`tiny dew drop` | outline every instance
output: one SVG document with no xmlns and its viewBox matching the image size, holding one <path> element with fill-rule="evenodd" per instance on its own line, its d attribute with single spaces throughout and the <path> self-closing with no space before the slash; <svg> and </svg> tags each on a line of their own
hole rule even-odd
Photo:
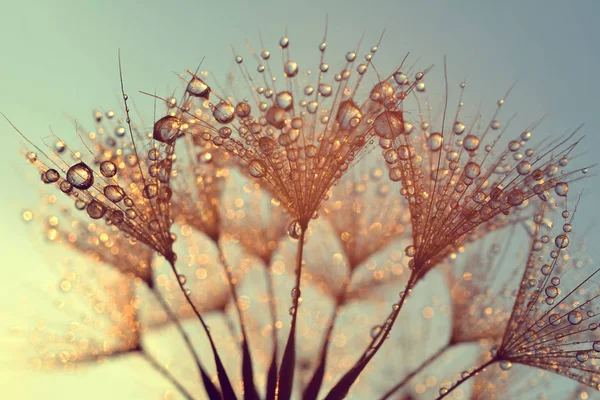
<svg viewBox="0 0 600 400">
<path fill-rule="evenodd" d="M 178 275 L 179 282 L 183 285 L 186 284 L 187 280 L 186 276 L 182 274 Z"/>
<path fill-rule="evenodd" d="M 299 289 L 295 287 L 291 291 L 291 296 L 293 300 L 296 300 L 300 295 L 300 289 Z"/>
<path fill-rule="evenodd" d="M 375 339 L 380 333 L 382 329 L 382 327 L 378 325 L 375 326 L 371 328 L 370 334 L 371 338 Z"/>
<path fill-rule="evenodd" d="M 446 395 L 448 393 L 448 389 L 447 388 L 442 386 L 441 388 L 440 386 L 439 393 L 441 395 Z"/>
<path fill-rule="evenodd" d="M 512 362 L 508 360 L 504 360 L 500 362 L 500 368 L 505 371 L 510 370 L 512 367 Z"/>
</svg>

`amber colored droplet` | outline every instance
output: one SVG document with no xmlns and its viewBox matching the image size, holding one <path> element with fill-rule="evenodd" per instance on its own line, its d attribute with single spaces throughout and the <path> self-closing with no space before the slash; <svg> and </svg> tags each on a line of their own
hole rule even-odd
<svg viewBox="0 0 600 400">
<path fill-rule="evenodd" d="M 104 188 L 104 194 L 108 199 L 114 203 L 117 203 L 121 201 L 125 197 L 125 193 L 123 189 L 120 187 L 116 185 L 109 185 L 105 187 Z"/>
<path fill-rule="evenodd" d="M 385 111 L 376 117 L 373 124 L 375 132 L 379 137 L 386 139 L 393 139 L 406 132 L 404 122 L 403 115 L 401 111 Z"/>
<path fill-rule="evenodd" d="M 278 106 L 284 110 L 290 110 L 293 106 L 293 97 L 291 93 L 287 91 L 277 93 L 276 97 L 275 102 Z"/>
<path fill-rule="evenodd" d="M 241 102 L 236 105 L 235 110 L 236 115 L 240 118 L 245 118 L 249 116 L 251 112 L 251 108 L 249 104 L 245 102 Z"/>
<path fill-rule="evenodd" d="M 49 169 L 44 173 L 45 181 L 48 183 L 53 183 L 59 180 L 60 176 L 58 172 L 54 169 Z"/>
<path fill-rule="evenodd" d="M 165 116 L 157 121 L 154 125 L 153 132 L 153 138 L 158 141 L 164 143 L 168 143 L 176 138 L 180 128 L 181 122 L 177 117 L 171 116 Z"/>
<path fill-rule="evenodd" d="M 277 129 L 281 129 L 285 127 L 285 120 L 286 114 L 285 110 L 277 105 L 273 105 L 266 111 L 265 117 L 268 123 Z"/>
<path fill-rule="evenodd" d="M 189 82 L 186 91 L 192 96 L 196 97 L 200 97 L 208 99 L 211 91 L 211 88 L 201 79 L 194 75 Z"/>
<path fill-rule="evenodd" d="M 94 178 L 92 170 L 83 162 L 79 162 L 81 163 L 76 164 L 69 168 L 66 175 L 67 181 L 74 187 L 81 190 L 87 190 L 92 186 L 94 182 Z"/>
<path fill-rule="evenodd" d="M 296 219 L 289 224 L 288 229 L 288 233 L 291 238 L 297 239 L 301 236 L 302 232 L 302 228 L 300 223 Z"/>
<path fill-rule="evenodd" d="M 91 219 L 99 219 L 103 217 L 107 210 L 105 206 L 103 204 L 96 200 L 92 200 L 88 205 L 86 210 Z"/>
<path fill-rule="evenodd" d="M 251 176 L 259 178 L 265 176 L 267 170 L 263 162 L 257 159 L 254 159 L 249 162 L 248 166 L 248 170 Z"/>
<path fill-rule="evenodd" d="M 222 101 L 213 109 L 213 117 L 220 123 L 225 124 L 230 122 L 233 120 L 234 116 L 235 109 L 229 102 Z"/>
<path fill-rule="evenodd" d="M 358 126 L 361 121 L 363 116 L 359 108 L 350 100 L 346 100 L 341 103 L 339 107 L 336 119 L 340 125 L 341 128 L 345 130 L 350 130 Z"/>
</svg>

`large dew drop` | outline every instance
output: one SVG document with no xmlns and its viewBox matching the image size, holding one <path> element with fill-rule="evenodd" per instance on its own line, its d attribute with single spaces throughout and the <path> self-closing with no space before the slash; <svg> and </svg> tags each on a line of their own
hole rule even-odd
<svg viewBox="0 0 600 400">
<path fill-rule="evenodd" d="M 265 115 L 267 122 L 274 127 L 278 129 L 281 129 L 285 127 L 285 120 L 286 114 L 285 110 L 277 105 L 272 105 L 267 111 Z"/>
<path fill-rule="evenodd" d="M 234 117 L 235 108 L 229 103 L 222 100 L 213 110 L 213 117 L 220 123 L 224 124 L 228 123 L 232 121 Z"/>
<path fill-rule="evenodd" d="M 125 197 L 125 193 L 123 189 L 119 186 L 115 185 L 109 185 L 105 187 L 104 188 L 104 194 L 106 198 L 107 198 L 114 203 L 117 203 L 121 201 Z"/>
<path fill-rule="evenodd" d="M 363 116 L 360 110 L 351 100 L 347 100 L 342 102 L 339 107 L 336 119 L 340 125 L 343 130 L 350 130 L 358 126 L 361 121 Z"/>
<path fill-rule="evenodd" d="M 387 139 L 393 139 L 397 137 L 405 132 L 405 128 L 402 111 L 385 111 L 376 117 L 374 123 L 373 122 L 375 132 L 379 137 Z"/>
<path fill-rule="evenodd" d="M 428 148 L 432 151 L 438 151 L 442 147 L 443 141 L 443 136 L 439 133 L 432 133 L 429 137 L 427 141 Z"/>
<path fill-rule="evenodd" d="M 254 159 L 248 163 L 248 172 L 249 172 L 251 176 L 258 178 L 265 176 L 266 172 L 266 168 L 263 162 L 257 159 Z"/>
<path fill-rule="evenodd" d="M 113 162 L 109 161 L 103 161 L 100 166 L 100 170 L 101 174 L 105 177 L 110 178 L 116 175 L 117 171 L 117 167 L 116 166 Z"/>
<path fill-rule="evenodd" d="M 92 170 L 83 162 L 78 163 L 69 168 L 66 175 L 67 181 L 74 187 L 81 190 L 87 190 L 92 186 L 94 182 L 94 178 Z"/>
<path fill-rule="evenodd" d="M 297 75 L 298 71 L 298 65 L 296 62 L 292 61 L 287 61 L 284 65 L 284 72 L 287 77 L 293 77 Z"/>
<path fill-rule="evenodd" d="M 158 141 L 164 143 L 168 143 L 174 139 L 178 134 L 181 123 L 179 119 L 173 116 L 165 116 L 157 121 L 154 125 L 153 132 L 153 138 Z"/>
<path fill-rule="evenodd" d="M 291 93 L 287 91 L 277 93 L 275 101 L 277 105 L 278 106 L 285 110 L 290 110 L 293 106 L 293 97 Z"/>
<path fill-rule="evenodd" d="M 194 75 L 192 79 L 189 81 L 186 91 L 192 96 L 196 97 L 200 97 L 208 99 L 210 94 L 211 89 L 206 83 L 196 76 Z"/>
<path fill-rule="evenodd" d="M 97 200 L 93 200 L 88 204 L 87 208 L 87 212 L 91 219 L 99 219 L 103 217 L 107 210 L 105 206 Z"/>
</svg>

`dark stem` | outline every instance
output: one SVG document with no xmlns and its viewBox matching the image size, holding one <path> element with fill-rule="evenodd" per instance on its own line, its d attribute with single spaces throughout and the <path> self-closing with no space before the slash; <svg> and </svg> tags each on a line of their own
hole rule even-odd
<svg viewBox="0 0 600 400">
<path fill-rule="evenodd" d="M 200 312 L 194 304 L 188 292 L 185 288 L 184 285 L 179 278 L 179 274 L 176 267 L 174 261 L 169 260 L 169 263 L 174 274 L 177 282 L 181 290 L 185 297 L 187 302 L 191 307 L 201 324 L 202 324 L 203 328 L 209 339 L 211 346 L 214 347 L 214 343 L 209 329 L 200 313 Z"/>
<path fill-rule="evenodd" d="M 463 383 L 489 366 L 497 361 L 495 358 L 493 358 L 475 369 L 469 372 L 466 376 L 462 377 L 455 383 L 449 388 L 439 395 L 436 400 L 442 399 L 448 395 Z"/>
<path fill-rule="evenodd" d="M 296 263 L 296 280 L 292 295 L 293 304 L 291 309 L 292 315 L 292 319 L 290 331 L 284 352 L 281 368 L 279 373 L 278 386 L 278 399 L 283 400 L 287 400 L 291 398 L 294 378 L 294 374 L 296 358 L 295 351 L 295 339 L 296 327 L 299 299 L 301 295 L 300 288 L 302 265 L 304 243 L 304 239 L 307 226 L 303 224 L 298 240 Z"/>
<path fill-rule="evenodd" d="M 174 257 L 167 259 L 175 276 L 177 282 L 188 303 L 192 308 L 194 312 L 201 324 L 209 340 L 215 361 L 217 372 L 221 386 L 221 389 L 225 398 L 236 399 L 235 393 L 220 358 L 209 328 L 205 322 L 199 311 L 194 304 L 183 284 L 179 278 L 179 274 L 175 265 Z"/>
<path fill-rule="evenodd" d="M 402 388 L 416 375 L 438 358 L 449 349 L 453 345 L 449 343 L 444 346 L 425 360 L 417 367 L 409 373 L 397 384 L 383 395 L 380 400 L 385 400 Z"/>
<path fill-rule="evenodd" d="M 143 349 L 141 349 L 140 353 L 147 362 L 158 372 L 176 387 L 187 400 L 193 400 L 194 398 L 185 388 L 168 370 L 158 363 L 159 362 Z"/>
</svg>

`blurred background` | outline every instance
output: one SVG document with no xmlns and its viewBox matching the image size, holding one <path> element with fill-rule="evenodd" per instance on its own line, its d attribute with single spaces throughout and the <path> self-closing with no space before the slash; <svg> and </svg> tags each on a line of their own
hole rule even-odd
<svg viewBox="0 0 600 400">
<path fill-rule="evenodd" d="M 120 48 L 126 91 L 145 116 L 152 116 L 153 101 L 138 91 L 165 93 L 179 87 L 178 74 L 187 69 L 194 70 L 203 58 L 203 67 L 224 84 L 228 73 L 235 71 L 234 54 L 249 55 L 248 47 L 260 48 L 260 35 L 266 47 L 276 54 L 280 37 L 288 33 L 294 58 L 304 67 L 315 69 L 327 15 L 329 23 L 327 36 L 330 65 L 341 58 L 363 38 L 363 48 L 371 47 L 386 30 L 374 62 L 383 75 L 393 71 L 409 51 L 411 61 L 423 66 L 434 65 L 432 82 L 443 83 L 443 59 L 446 55 L 450 84 L 456 86 L 465 78 L 468 83 L 464 104 L 491 115 L 496 103 L 513 83 L 518 82 L 504 106 L 504 118 L 516 113 L 513 134 L 546 115 L 544 122 L 536 131 L 537 137 L 560 137 L 585 122 L 581 133 L 586 136 L 577 152 L 580 156 L 577 166 L 597 163 L 600 140 L 597 123 L 600 87 L 600 52 L 597 22 L 600 12 L 600 3 L 590 0 L 567 5 L 560 1 L 447 2 L 442 0 L 368 1 L 212 1 L 115 1 L 89 2 L 36 1 L 4 3 L 0 19 L 2 58 L 0 64 L 0 110 L 30 139 L 40 146 L 51 130 L 60 136 L 74 137 L 70 116 L 85 122 L 92 121 L 93 110 L 121 107 L 117 53 Z M 49 283 L 49 276 L 41 272 L 50 257 L 61 257 L 57 250 L 41 249 L 35 230 L 25 228 L 22 212 L 38 208 L 41 190 L 40 180 L 21 155 L 25 143 L 5 121 L 0 121 L 0 131 L 5 139 L 1 166 L 4 191 L 0 197 L 1 239 L 0 317 L 3 329 L 9 329 L 17 312 L 36 290 Z M 29 399 L 79 399 L 84 387 L 87 399 L 122 398 L 163 398 L 150 388 L 147 393 L 138 387 L 148 381 L 143 372 L 122 375 L 123 370 L 136 369 L 136 364 L 112 364 L 109 368 L 93 370 L 75 378 L 66 374 L 36 375 L 14 370 L 12 362 L 18 349 L 13 339 L 0 337 L 0 383 L 4 398 Z M 575 224 L 584 230 L 590 256 L 598 260 L 600 248 L 594 245 L 600 238 L 595 222 L 600 216 L 597 201 L 600 192 L 594 171 L 571 189 L 577 193 L 585 187 Z M 443 88 L 439 83 L 431 93 L 442 100 Z"/>
</svg>

